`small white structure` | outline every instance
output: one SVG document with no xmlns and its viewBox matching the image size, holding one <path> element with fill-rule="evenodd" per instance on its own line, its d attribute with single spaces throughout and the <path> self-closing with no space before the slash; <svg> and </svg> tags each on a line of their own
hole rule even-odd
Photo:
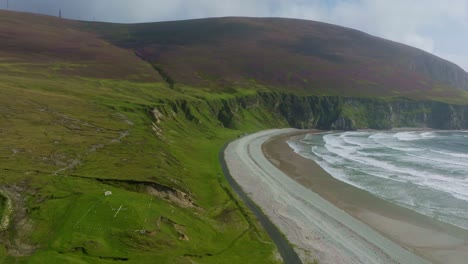
<svg viewBox="0 0 468 264">
<path fill-rule="evenodd" d="M 113 194 L 112 193 L 111 191 L 107 191 L 103 194 L 105 194 L 105 196 L 109 196 Z"/>
</svg>

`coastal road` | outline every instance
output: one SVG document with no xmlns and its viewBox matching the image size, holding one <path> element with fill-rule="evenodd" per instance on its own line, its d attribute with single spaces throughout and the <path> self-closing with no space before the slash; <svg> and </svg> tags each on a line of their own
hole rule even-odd
<svg viewBox="0 0 468 264">
<path fill-rule="evenodd" d="M 267 232 L 277 247 L 279 253 L 286 264 L 302 264 L 302 262 L 297 254 L 291 245 L 272 222 L 269 219 L 259 208 L 247 195 L 237 183 L 233 178 L 229 170 L 224 157 L 225 150 L 229 144 L 226 144 L 219 153 L 219 158 L 222 170 L 228 182 L 232 188 L 237 194 L 249 209 L 251 210 L 263 227 Z"/>
<path fill-rule="evenodd" d="M 428 263 L 427 261 L 412 253 L 382 235 L 295 181 L 289 177 L 272 164 L 273 161 L 267 160 L 262 151 L 262 144 L 272 137 L 283 134 L 298 131 L 293 129 L 279 129 L 258 132 L 244 137 L 230 143 L 224 151 L 224 156 L 229 177 L 236 181 L 230 184 L 248 200 L 248 204 L 251 209 L 256 208 L 255 204 L 260 207 L 259 212 L 263 212 L 270 220 L 276 226 L 285 234 L 288 240 L 296 246 L 295 250 L 303 262 L 311 262 L 316 259 L 321 263 L 350 263 L 354 264 L 369 263 L 375 264 L 382 263 L 409 263 L 413 264 Z"/>
</svg>

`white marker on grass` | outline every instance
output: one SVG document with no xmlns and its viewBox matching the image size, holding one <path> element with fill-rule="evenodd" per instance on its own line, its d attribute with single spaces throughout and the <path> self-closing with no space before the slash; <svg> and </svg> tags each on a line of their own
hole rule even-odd
<svg viewBox="0 0 468 264">
<path fill-rule="evenodd" d="M 85 213 L 75 224 L 75 227 L 77 227 L 79 223 L 83 220 L 92 209 L 106 196 L 101 196 L 99 200 L 95 201 L 97 202 L 93 204 Z"/>
<path fill-rule="evenodd" d="M 151 198 L 149 203 L 148 206 L 144 222 L 146 223 L 147 222 L 147 218 L 149 214 L 150 209 L 153 198 Z"/>
<path fill-rule="evenodd" d="M 116 217 L 121 210 L 126 210 L 126 208 L 122 208 L 123 206 L 122 204 L 118 209 L 114 209 L 112 210 L 117 210 L 117 211 L 114 216 L 114 219 Z"/>
</svg>

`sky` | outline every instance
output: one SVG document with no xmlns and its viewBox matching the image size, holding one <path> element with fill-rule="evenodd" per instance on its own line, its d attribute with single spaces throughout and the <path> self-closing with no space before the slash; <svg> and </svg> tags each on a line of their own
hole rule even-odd
<svg viewBox="0 0 468 264">
<path fill-rule="evenodd" d="M 275 17 L 298 18 L 326 22 L 356 29 L 381 37 L 413 46 L 434 54 L 457 64 L 468 72 L 468 0 L 0 0 L 0 8 L 5 9 L 8 1 L 8 8 L 12 10 L 24 11 L 54 15 L 58 15 L 61 8 L 63 17 L 72 19 L 127 23 L 150 22 L 210 17 L 233 16 Z"/>
</svg>

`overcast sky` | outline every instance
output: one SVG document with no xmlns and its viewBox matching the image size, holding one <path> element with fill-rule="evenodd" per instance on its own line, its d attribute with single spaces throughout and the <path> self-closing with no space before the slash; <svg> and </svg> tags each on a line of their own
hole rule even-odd
<svg viewBox="0 0 468 264">
<path fill-rule="evenodd" d="M 130 23 L 210 17 L 230 16 L 289 17 L 321 21 L 353 28 L 375 35 L 414 46 L 437 55 L 454 62 L 468 71 L 468 0 L 1 0 L 0 5 L 5 10 L 8 1 L 10 9 L 56 15 L 61 7 L 63 17 L 75 19 Z"/>
</svg>

